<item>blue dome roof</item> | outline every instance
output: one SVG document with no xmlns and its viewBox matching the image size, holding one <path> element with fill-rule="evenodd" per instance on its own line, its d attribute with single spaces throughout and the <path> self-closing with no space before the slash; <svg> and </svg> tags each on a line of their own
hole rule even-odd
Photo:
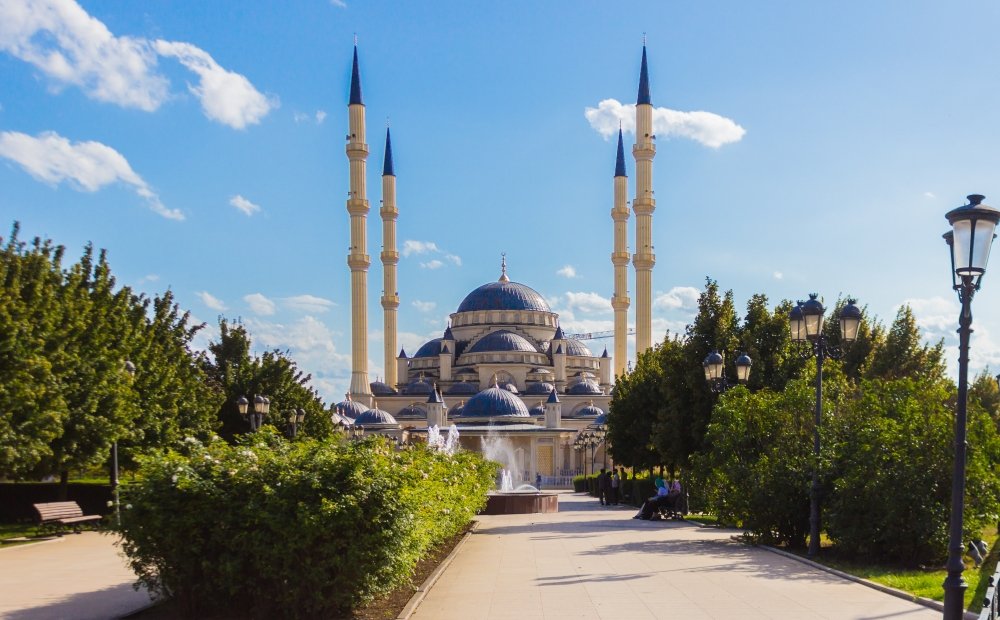
<svg viewBox="0 0 1000 620">
<path fill-rule="evenodd" d="M 543 403 L 539 403 L 539 404 L 529 410 L 529 414 L 534 417 L 540 416 L 544 416 L 545 408 Z"/>
<path fill-rule="evenodd" d="M 524 392 L 527 395 L 548 395 L 554 387 L 551 383 L 545 382 L 532 382 L 534 383 L 529 383 Z"/>
<path fill-rule="evenodd" d="M 457 382 L 447 389 L 446 395 L 473 395 L 479 392 L 479 386 L 468 382 Z"/>
<path fill-rule="evenodd" d="M 537 349 L 528 340 L 516 333 L 506 330 L 500 330 L 489 333 L 479 340 L 470 348 L 464 353 L 474 353 L 504 351 L 520 351 L 538 353 Z"/>
<path fill-rule="evenodd" d="M 593 357 L 592 353 L 587 346 L 583 344 L 580 340 L 570 338 L 565 340 L 565 347 L 564 352 L 568 355 Z"/>
<path fill-rule="evenodd" d="M 441 352 L 442 342 L 442 338 L 436 338 L 427 342 L 419 348 L 417 352 L 412 356 L 415 358 L 437 357 Z"/>
<path fill-rule="evenodd" d="M 567 392 L 569 395 L 601 395 L 603 392 L 597 383 L 590 379 L 585 379 L 571 386 Z"/>
<path fill-rule="evenodd" d="M 396 425 L 398 424 L 394 417 L 386 411 L 379 409 L 369 409 L 355 419 L 355 425 L 361 426 L 378 425 Z"/>
<path fill-rule="evenodd" d="M 426 412 L 417 405 L 412 404 L 405 407 L 398 412 L 397 416 L 401 418 L 422 418 L 426 417 Z"/>
<path fill-rule="evenodd" d="M 459 404 L 449 408 L 447 414 L 452 418 L 456 417 L 461 415 L 465 405 L 465 401 L 460 401 Z"/>
<path fill-rule="evenodd" d="M 351 400 L 346 400 L 336 404 L 335 408 L 338 413 L 351 419 L 355 419 L 363 413 L 369 410 L 369 408 L 359 402 Z"/>
<path fill-rule="evenodd" d="M 517 396 L 497 386 L 494 386 L 480 392 L 466 403 L 461 415 L 466 418 L 473 417 L 530 417 L 527 407 Z"/>
<path fill-rule="evenodd" d="M 595 418 L 604 414 L 604 411 L 598 407 L 592 404 L 584 407 L 577 411 L 575 415 L 579 417 L 595 417 Z"/>
<path fill-rule="evenodd" d="M 409 383 L 404 389 L 402 394 L 409 395 L 430 395 L 434 390 L 433 385 L 424 378 L 421 377 Z"/>
<path fill-rule="evenodd" d="M 481 286 L 467 295 L 458 308 L 457 313 L 486 310 L 521 310 L 551 312 L 550 308 L 541 295 L 526 285 L 514 282 L 501 280 L 496 282 L 491 282 Z"/>
<path fill-rule="evenodd" d="M 387 384 L 381 381 L 376 381 L 369 384 L 373 395 L 378 396 L 389 396 L 398 394 L 397 390 L 391 387 Z"/>
<path fill-rule="evenodd" d="M 596 426 L 607 425 L 608 413 L 602 413 L 595 418 L 592 425 Z"/>
</svg>

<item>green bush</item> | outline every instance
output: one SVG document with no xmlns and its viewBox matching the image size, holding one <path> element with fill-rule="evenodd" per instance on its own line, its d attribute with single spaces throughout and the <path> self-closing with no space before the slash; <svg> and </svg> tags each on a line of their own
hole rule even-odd
<svg viewBox="0 0 1000 620">
<path fill-rule="evenodd" d="M 141 583 L 157 594 L 174 597 L 189 616 L 223 612 L 244 617 L 310 618 L 337 615 L 405 583 L 422 554 L 441 540 L 460 531 L 484 505 L 497 468 L 474 453 L 463 452 L 450 457 L 418 446 L 399 451 L 383 438 L 371 438 L 359 443 L 288 442 L 265 428 L 232 447 L 219 440 L 206 446 L 190 440 L 183 451 L 144 459 L 139 483 L 128 486 L 120 529 L 124 550 Z"/>
</svg>

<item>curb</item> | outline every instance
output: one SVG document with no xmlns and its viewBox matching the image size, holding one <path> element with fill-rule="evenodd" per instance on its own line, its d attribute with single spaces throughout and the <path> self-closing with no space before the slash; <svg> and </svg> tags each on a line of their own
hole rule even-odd
<svg viewBox="0 0 1000 620">
<path fill-rule="evenodd" d="M 896 597 L 905 600 L 939 611 L 943 611 L 943 603 L 923 597 L 916 596 L 910 593 L 868 580 L 818 563 L 803 557 L 766 545 L 756 545 L 757 547 L 799 562 L 818 570 L 826 572 L 846 580 L 854 582 Z M 979 615 L 966 610 L 964 614 L 965 620 L 978 620 Z M 740 540 L 735 535 L 732 540 Z"/>
<path fill-rule="evenodd" d="M 469 530 L 455 546 L 449 554 L 428 577 L 419 587 L 405 606 L 396 617 L 396 620 L 408 620 L 417 609 L 424 599 L 429 591 L 448 567 L 466 542 L 476 531 L 480 523 L 477 519 L 472 524 Z"/>
</svg>

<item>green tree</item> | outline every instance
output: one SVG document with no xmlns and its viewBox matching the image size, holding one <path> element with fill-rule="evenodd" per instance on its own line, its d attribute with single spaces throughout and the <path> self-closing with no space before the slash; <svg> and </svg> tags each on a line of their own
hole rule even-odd
<svg viewBox="0 0 1000 620">
<path fill-rule="evenodd" d="M 926 378 L 937 381 L 944 380 L 946 369 L 943 358 L 943 340 L 933 346 L 923 343 L 922 336 L 911 309 L 908 305 L 903 305 L 899 310 L 896 317 L 886 335 L 884 343 L 874 349 L 870 366 L 866 375 L 870 378 L 884 378 L 888 379 L 909 377 L 914 378 Z"/>
<path fill-rule="evenodd" d="M 607 441 L 609 452 L 617 463 L 631 467 L 636 470 L 651 468 L 661 462 L 652 442 L 653 426 L 662 403 L 658 387 L 662 379 L 663 365 L 659 359 L 669 351 L 679 349 L 681 345 L 668 335 L 662 343 L 650 350 L 639 354 L 635 368 L 618 378 L 613 388 L 609 408 Z"/>
</svg>

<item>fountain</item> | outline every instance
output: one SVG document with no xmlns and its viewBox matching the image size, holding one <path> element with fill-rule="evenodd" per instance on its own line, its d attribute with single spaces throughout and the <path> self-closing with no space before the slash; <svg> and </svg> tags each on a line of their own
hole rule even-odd
<svg viewBox="0 0 1000 620">
<path fill-rule="evenodd" d="M 482 438 L 482 452 L 485 458 L 500 463 L 502 467 L 498 482 L 498 489 L 488 493 L 487 504 L 480 514 L 517 514 L 558 512 L 558 497 L 553 493 L 542 492 L 533 485 L 522 483 L 514 486 L 513 472 L 520 472 L 510 438 L 500 435 L 491 429 L 486 436 Z"/>
<path fill-rule="evenodd" d="M 427 446 L 449 455 L 455 454 L 459 447 L 458 439 L 459 433 L 456 425 L 452 424 L 449 428 L 446 436 L 442 437 L 440 429 L 437 425 L 433 425 L 427 428 Z"/>
</svg>

